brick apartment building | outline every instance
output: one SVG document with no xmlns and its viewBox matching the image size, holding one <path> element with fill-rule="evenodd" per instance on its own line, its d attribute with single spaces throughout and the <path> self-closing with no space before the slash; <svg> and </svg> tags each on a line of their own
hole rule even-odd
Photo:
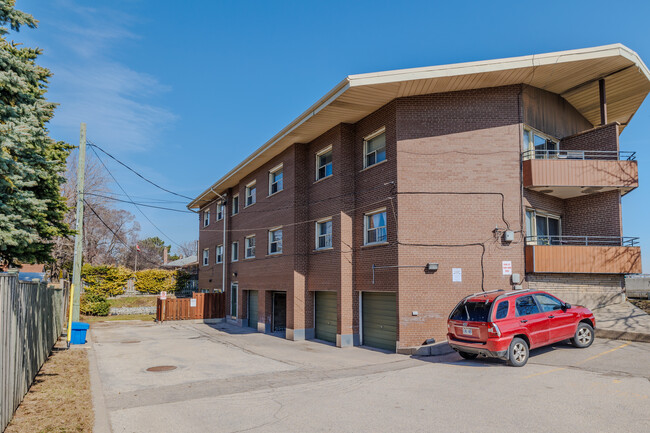
<svg viewBox="0 0 650 433">
<path fill-rule="evenodd" d="M 620 300 L 624 274 L 641 272 L 640 249 L 634 238 L 622 238 L 621 196 L 638 186 L 637 165 L 633 152 L 619 151 L 619 136 L 650 90 L 650 73 L 637 54 L 620 44 L 524 57 L 349 76 L 284 129 L 188 204 L 199 211 L 199 288 L 228 292 L 228 320 L 266 333 L 286 331 L 286 339 L 322 339 L 342 347 L 360 344 L 404 352 L 430 339 L 445 340 L 447 316 L 456 303 L 467 294 L 494 289 L 542 288 L 570 301 L 596 305 Z"/>
</svg>

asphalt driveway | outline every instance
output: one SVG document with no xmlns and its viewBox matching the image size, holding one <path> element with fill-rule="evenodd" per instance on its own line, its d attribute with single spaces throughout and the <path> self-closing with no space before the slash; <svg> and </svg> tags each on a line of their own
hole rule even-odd
<svg viewBox="0 0 650 433">
<path fill-rule="evenodd" d="M 360 432 L 503 431 L 504 427 L 530 431 L 650 431 L 650 344 L 597 339 L 592 348 L 580 350 L 564 344 L 534 351 L 528 365 L 523 368 L 508 367 L 496 360 L 465 361 L 455 354 L 438 357 L 415 358 L 362 348 L 341 349 L 314 341 L 293 342 L 224 324 L 212 325 L 179 322 L 162 324 L 124 322 L 93 325 L 92 329 L 95 403 L 98 408 L 97 431 L 130 432 Z M 171 370 L 156 372 L 146 371 L 151 367 L 175 367 Z"/>
</svg>

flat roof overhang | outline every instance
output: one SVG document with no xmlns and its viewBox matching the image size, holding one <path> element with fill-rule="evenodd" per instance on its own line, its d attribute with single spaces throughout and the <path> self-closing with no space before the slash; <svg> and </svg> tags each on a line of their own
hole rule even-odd
<svg viewBox="0 0 650 433">
<path fill-rule="evenodd" d="M 606 86 L 608 122 L 618 122 L 625 127 L 650 91 L 650 71 L 635 52 L 620 43 L 598 47 L 493 60 L 389 71 L 348 76 L 308 109 L 220 179 L 189 203 L 188 208 L 199 209 L 230 188 L 237 185 L 244 176 L 257 169 L 295 143 L 308 143 L 339 123 L 355 123 L 396 98 L 409 96 L 521 84 L 527 84 L 562 96 L 588 120 L 595 126 L 600 123 L 599 80 L 604 78 Z"/>
</svg>

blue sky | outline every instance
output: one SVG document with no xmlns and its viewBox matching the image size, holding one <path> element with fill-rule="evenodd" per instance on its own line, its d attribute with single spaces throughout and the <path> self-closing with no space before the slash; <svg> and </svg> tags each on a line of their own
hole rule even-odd
<svg viewBox="0 0 650 433">
<path fill-rule="evenodd" d="M 650 64 L 649 2 L 633 1 L 613 10 L 610 2 L 593 1 L 577 2 L 556 1 L 536 2 L 365 1 L 345 2 L 231 1 L 109 0 L 17 0 L 17 7 L 34 15 L 41 22 L 38 30 L 25 29 L 13 39 L 46 50 L 39 62 L 53 71 L 48 99 L 61 104 L 50 127 L 52 137 L 78 144 L 79 122 L 87 122 L 89 138 L 157 183 L 188 196 L 195 196 L 248 155 L 349 74 L 516 56 L 617 43 L 626 44 Z M 646 222 L 650 199 L 650 139 L 650 101 L 646 101 L 621 136 L 621 149 L 637 151 L 641 186 L 623 199 L 624 235 L 642 237 L 644 270 L 650 271 L 650 228 Z M 158 231 L 132 209 L 142 226 L 142 236 L 157 236 L 180 243 L 198 238 L 196 215 L 144 210 L 168 237 Z M 114 165 L 108 165 L 133 196 L 175 200 Z"/>
</svg>

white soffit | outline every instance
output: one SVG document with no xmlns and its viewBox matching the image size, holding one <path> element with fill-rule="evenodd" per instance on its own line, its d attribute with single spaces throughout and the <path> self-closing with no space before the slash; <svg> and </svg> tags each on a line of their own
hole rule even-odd
<svg viewBox="0 0 650 433">
<path fill-rule="evenodd" d="M 199 208 L 216 197 L 215 191 L 221 193 L 238 184 L 241 179 L 295 143 L 307 143 L 340 123 L 354 123 L 396 98 L 410 96 L 519 84 L 523 83 L 561 95 L 595 126 L 600 123 L 598 79 L 605 78 L 606 87 L 608 122 L 620 122 L 624 128 L 650 91 L 650 72 L 636 53 L 623 45 L 614 44 L 598 47 L 502 59 L 362 74 L 348 76 L 323 97 L 266 143 L 190 203 L 188 208 Z"/>
</svg>

